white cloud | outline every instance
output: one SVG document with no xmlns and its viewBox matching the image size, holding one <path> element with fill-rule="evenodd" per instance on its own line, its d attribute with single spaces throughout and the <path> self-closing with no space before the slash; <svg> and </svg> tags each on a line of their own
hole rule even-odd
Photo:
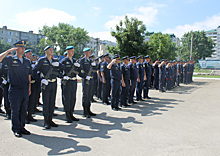
<svg viewBox="0 0 220 156">
<path fill-rule="evenodd" d="M 90 37 L 99 38 L 102 40 L 106 40 L 114 42 L 116 42 L 116 39 L 115 38 L 111 36 L 110 31 L 104 31 L 100 32 L 95 32 L 89 33 L 89 35 Z"/>
<path fill-rule="evenodd" d="M 89 14 L 91 17 L 91 15 L 94 16 L 99 16 L 100 12 L 101 12 L 101 8 L 99 7 L 94 6 L 94 8 L 93 6 Z"/>
<path fill-rule="evenodd" d="M 176 36 L 181 37 L 182 37 L 184 33 L 191 31 L 191 30 L 196 31 L 206 30 L 215 29 L 220 25 L 220 13 L 215 15 L 214 15 L 211 17 L 207 17 L 204 21 L 198 22 L 193 23 L 195 24 L 191 24 L 179 25 L 174 28 L 170 28 L 165 30 L 164 33 L 174 33 Z"/>
<path fill-rule="evenodd" d="M 114 28 L 115 28 L 116 24 L 120 24 L 119 23 L 120 20 L 124 20 L 124 17 L 127 15 L 130 19 L 131 17 L 135 17 L 139 20 L 143 21 L 143 23 L 147 26 L 151 26 L 155 23 L 157 22 L 156 19 L 156 17 L 158 13 L 158 9 L 153 7 L 141 7 L 137 9 L 137 13 L 128 13 L 122 16 L 110 16 L 111 20 L 109 20 L 109 21 L 105 23 L 105 28 L 109 29 Z"/>
<path fill-rule="evenodd" d="M 63 11 L 49 8 L 45 8 L 35 11 L 29 11 L 20 13 L 16 15 L 16 21 L 22 28 L 21 30 L 27 31 L 32 30 L 36 33 L 37 33 L 39 29 L 40 29 L 45 25 L 49 26 L 56 25 L 60 22 L 69 23 L 73 21 L 76 21 L 76 17 L 69 14 Z"/>
</svg>

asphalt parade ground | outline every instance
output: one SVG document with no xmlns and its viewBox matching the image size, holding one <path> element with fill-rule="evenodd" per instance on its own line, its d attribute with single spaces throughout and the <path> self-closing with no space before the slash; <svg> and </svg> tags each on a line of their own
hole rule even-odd
<svg viewBox="0 0 220 156">
<path fill-rule="evenodd" d="M 0 114 L 0 155 L 3 156 L 26 156 L 63 155 L 116 156 L 127 156 L 131 155 L 137 156 L 141 155 L 146 156 L 180 156 L 184 155 L 201 156 L 220 156 L 220 79 L 194 79 L 194 82 L 188 85 L 183 85 L 165 93 L 162 93 L 156 90 L 150 90 L 150 95 L 152 99 L 144 101 L 118 111 L 111 110 L 110 106 L 103 105 L 101 102 L 96 103 L 92 103 L 92 111 L 98 116 L 86 119 L 82 115 L 81 83 L 78 83 L 77 102 L 74 114 L 80 121 L 72 123 L 66 123 L 61 98 L 61 89 L 58 85 L 56 105 L 60 108 L 54 111 L 58 116 L 54 117 L 54 121 L 60 125 L 57 129 L 53 127 L 47 131 L 43 126 L 43 118 L 42 113 L 38 113 L 33 116 L 39 121 L 37 123 L 26 124 L 26 129 L 33 133 L 30 135 L 23 135 L 22 138 L 16 138 L 11 131 L 11 121 L 6 119 L 4 114 Z M 37 107 L 41 110 L 43 108 Z"/>
</svg>

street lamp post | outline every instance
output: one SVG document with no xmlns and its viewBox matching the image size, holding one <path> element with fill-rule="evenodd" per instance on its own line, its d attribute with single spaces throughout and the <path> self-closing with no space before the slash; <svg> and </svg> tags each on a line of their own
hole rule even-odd
<svg viewBox="0 0 220 156">
<path fill-rule="evenodd" d="M 191 33 L 191 44 L 190 57 L 190 61 L 192 59 L 192 55 L 193 43 L 193 31 L 191 31 L 192 35 Z"/>
</svg>

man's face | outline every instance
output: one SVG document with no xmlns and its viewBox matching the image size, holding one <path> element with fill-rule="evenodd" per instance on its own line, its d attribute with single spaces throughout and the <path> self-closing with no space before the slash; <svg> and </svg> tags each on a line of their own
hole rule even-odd
<svg viewBox="0 0 220 156">
<path fill-rule="evenodd" d="M 117 64 L 121 63 L 120 62 L 120 59 L 116 59 Z"/>
<path fill-rule="evenodd" d="M 53 49 L 51 48 L 48 49 L 44 52 L 49 56 L 53 56 Z"/>
<path fill-rule="evenodd" d="M 31 51 L 25 54 L 26 59 L 27 58 L 31 60 L 33 59 L 32 52 Z"/>
<path fill-rule="evenodd" d="M 139 58 L 139 62 L 142 63 L 143 63 L 143 58 Z"/>
<path fill-rule="evenodd" d="M 85 52 L 84 52 L 86 56 L 89 56 L 87 57 L 91 56 L 91 51 L 90 50 Z"/>
<path fill-rule="evenodd" d="M 23 55 L 25 50 L 25 47 L 17 47 L 17 50 L 16 50 L 18 53 Z"/>
<path fill-rule="evenodd" d="M 71 50 L 67 50 L 68 55 L 72 57 L 74 54 L 74 49 L 69 49 Z"/>
</svg>

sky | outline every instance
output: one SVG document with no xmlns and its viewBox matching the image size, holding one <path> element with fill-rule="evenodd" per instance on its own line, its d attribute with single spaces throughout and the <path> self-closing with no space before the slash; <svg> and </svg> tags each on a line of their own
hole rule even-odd
<svg viewBox="0 0 220 156">
<path fill-rule="evenodd" d="M 220 0 L 143 0 L 108 0 L 110 1 L 102 0 L 18 0 L 0 0 L 0 27 L 6 26 L 10 29 L 25 31 L 33 30 L 35 34 L 45 25 L 49 26 L 58 25 L 59 22 L 67 23 L 77 27 L 83 28 L 88 32 L 91 37 L 97 37 L 103 40 L 109 40 L 115 42 L 115 40 L 110 33 L 111 29 L 115 29 L 116 24 L 118 24 L 120 20 L 123 20 L 126 15 L 129 17 L 135 17 L 142 21 L 146 25 L 147 31 L 151 32 L 174 33 L 177 37 L 181 38 L 183 34 L 189 31 L 207 30 L 216 29 L 220 24 Z"/>
</svg>

